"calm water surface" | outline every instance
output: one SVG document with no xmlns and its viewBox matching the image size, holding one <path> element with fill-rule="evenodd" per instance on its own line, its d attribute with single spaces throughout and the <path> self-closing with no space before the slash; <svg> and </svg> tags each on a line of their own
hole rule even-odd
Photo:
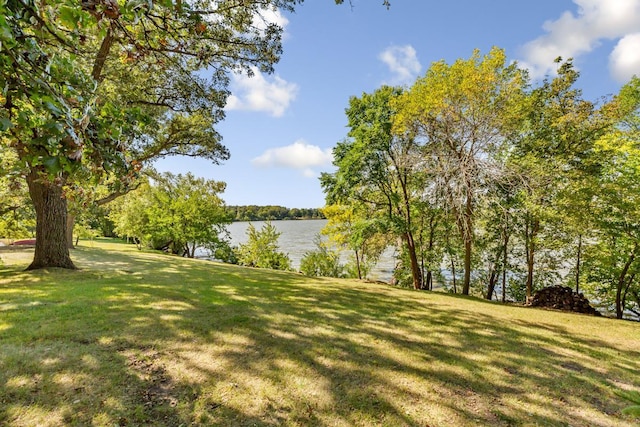
<svg viewBox="0 0 640 427">
<path fill-rule="evenodd" d="M 300 262 L 305 252 L 316 249 L 314 241 L 315 238 L 326 224 L 328 220 L 285 220 L 283 221 L 271 221 L 271 223 L 281 234 L 279 238 L 278 243 L 280 250 L 287 254 L 292 261 L 293 268 L 297 270 L 300 266 Z M 394 252 L 390 247 L 385 253 L 374 270 L 370 275 L 370 279 L 388 281 L 391 279 L 394 262 L 393 256 Z M 246 232 L 250 222 L 234 222 L 227 227 L 231 238 L 231 244 L 236 245 L 246 243 L 248 239 Z M 266 222 L 261 221 L 251 221 L 257 231 L 261 229 Z M 343 262 L 346 262 L 348 255 L 343 253 Z"/>
</svg>

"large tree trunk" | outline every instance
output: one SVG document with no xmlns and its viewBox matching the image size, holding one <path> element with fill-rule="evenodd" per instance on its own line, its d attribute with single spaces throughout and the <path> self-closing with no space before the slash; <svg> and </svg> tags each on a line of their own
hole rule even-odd
<svg viewBox="0 0 640 427">
<path fill-rule="evenodd" d="M 492 271 L 490 275 L 488 287 L 487 292 L 485 296 L 485 299 L 489 300 L 493 300 L 492 299 L 498 279 L 498 272 L 494 270 L 495 271 Z"/>
<path fill-rule="evenodd" d="M 62 187 L 40 176 L 33 170 L 27 177 L 29 191 L 36 213 L 36 242 L 34 258 L 27 270 L 31 270 L 50 267 L 57 267 L 69 269 L 76 269 L 70 257 L 66 238 L 67 222 L 67 203 L 62 191 Z"/>
<path fill-rule="evenodd" d="M 629 295 L 630 288 L 633 283 L 635 279 L 636 274 L 634 272 L 628 279 L 626 285 L 622 294 L 621 307 L 622 312 L 622 316 L 624 316 L 624 311 L 626 307 L 627 296 Z"/>
<path fill-rule="evenodd" d="M 404 201 L 404 214 L 406 222 L 406 230 L 404 237 L 407 244 L 407 249 L 409 253 L 412 275 L 414 289 L 422 290 L 423 284 L 422 270 L 418 260 L 415 241 L 412 232 L 412 222 L 410 198 L 408 190 L 408 176 L 406 170 L 401 174 L 401 168 L 397 168 L 399 180 L 402 188 Z"/>
</svg>

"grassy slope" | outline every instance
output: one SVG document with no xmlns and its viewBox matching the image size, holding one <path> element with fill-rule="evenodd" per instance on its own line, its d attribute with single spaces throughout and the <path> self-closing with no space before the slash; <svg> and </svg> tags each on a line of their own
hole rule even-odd
<svg viewBox="0 0 640 427">
<path fill-rule="evenodd" d="M 72 253 L 81 271 L 20 271 L 29 263 L 29 252 L 1 252 L 5 264 L 0 266 L 0 425 L 186 425 L 261 426 L 296 425 L 369 426 L 521 425 L 636 426 L 638 421 L 619 414 L 625 403 L 613 393 L 614 388 L 640 389 L 640 326 L 636 323 L 508 306 L 448 295 L 398 289 L 383 285 L 331 279 L 310 279 L 296 274 L 250 269 L 136 251 L 129 246 L 103 242 L 82 246 Z"/>
</svg>

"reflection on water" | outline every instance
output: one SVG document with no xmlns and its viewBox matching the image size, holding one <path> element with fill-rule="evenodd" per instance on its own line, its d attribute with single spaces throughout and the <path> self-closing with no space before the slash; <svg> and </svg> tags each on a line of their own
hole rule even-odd
<svg viewBox="0 0 640 427">
<path fill-rule="evenodd" d="M 288 255 L 292 261 L 292 265 L 294 269 L 299 269 L 300 262 L 305 252 L 315 249 L 314 239 L 326 224 L 328 220 L 285 220 L 283 221 L 271 221 L 271 223 L 281 234 L 278 241 L 280 249 Z M 394 248 L 389 248 L 383 255 L 369 278 L 375 280 L 390 281 L 394 264 Z M 227 227 L 230 234 L 232 245 L 237 245 L 246 242 L 248 238 L 246 232 L 249 222 L 235 222 Z M 261 221 L 252 222 L 257 231 L 261 229 L 266 222 Z M 344 253 L 342 255 L 343 262 L 347 262 L 348 254 Z"/>
</svg>

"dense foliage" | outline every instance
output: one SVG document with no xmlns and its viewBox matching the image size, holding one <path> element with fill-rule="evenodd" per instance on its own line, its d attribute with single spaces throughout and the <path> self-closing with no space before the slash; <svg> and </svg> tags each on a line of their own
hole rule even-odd
<svg viewBox="0 0 640 427">
<path fill-rule="evenodd" d="M 109 182 L 113 192 L 121 194 L 127 191 L 142 166 L 156 158 L 171 155 L 198 156 L 216 163 L 230 156 L 214 126 L 224 118 L 230 73 L 271 72 L 281 53 L 281 28 L 265 16 L 275 8 L 291 10 L 301 1 L 291 0 L 143 1 L 12 0 L 0 3 L 0 124 L 2 150 L 14 153 L 16 161 L 2 174 L 27 181 L 36 214 L 36 249 L 31 269 L 52 266 L 73 268 L 67 247 L 67 198 L 78 183 L 102 184 L 115 175 L 119 178 Z"/>
<path fill-rule="evenodd" d="M 120 236 L 133 239 L 139 246 L 165 250 L 173 253 L 192 258 L 196 255 L 196 249 L 208 249 L 211 255 L 228 247 L 225 225 L 231 222 L 224 210 L 220 194 L 224 189 L 224 183 L 196 178 L 191 174 L 175 176 L 169 173 L 158 175 L 150 182 L 145 183 L 139 188 L 114 202 L 110 214 L 115 226 L 115 230 Z"/>
<path fill-rule="evenodd" d="M 477 50 L 468 60 L 459 59 L 452 64 L 437 62 L 408 89 L 384 87 L 351 99 L 346 112 L 349 123 L 348 136 L 334 148 L 335 173 L 320 176 L 326 195 L 330 225 L 326 232 L 346 248 L 357 249 L 374 235 L 399 248 L 395 282 L 421 289 L 431 289 L 435 279 L 454 292 L 473 293 L 492 299 L 499 295 L 504 300 L 529 300 L 536 289 L 558 283 L 584 290 L 618 317 L 640 314 L 640 235 L 637 218 L 640 146 L 640 80 L 633 78 L 618 95 L 599 104 L 584 99 L 576 86 L 579 76 L 571 61 L 558 60 L 558 74 L 535 86 L 515 63 L 508 65 L 504 52 L 496 48 L 483 57 Z"/>
</svg>

